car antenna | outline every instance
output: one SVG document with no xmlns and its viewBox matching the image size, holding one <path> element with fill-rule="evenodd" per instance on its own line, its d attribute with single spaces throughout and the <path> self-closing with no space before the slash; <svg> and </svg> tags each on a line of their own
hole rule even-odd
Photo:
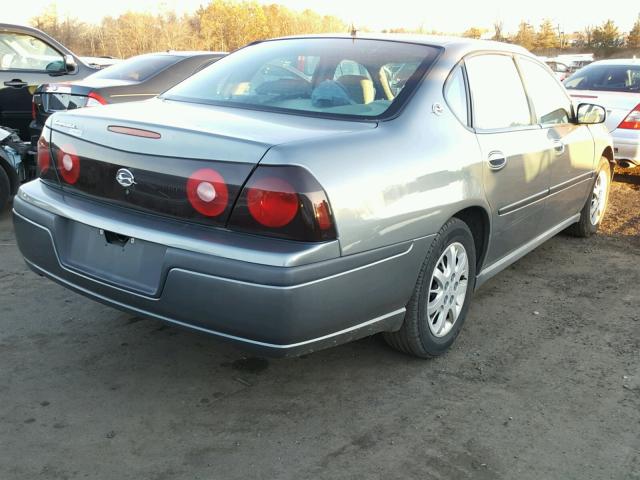
<svg viewBox="0 0 640 480">
<path fill-rule="evenodd" d="M 358 31 L 353 23 L 352 23 L 351 27 L 350 34 L 353 39 L 355 39 Z"/>
</svg>

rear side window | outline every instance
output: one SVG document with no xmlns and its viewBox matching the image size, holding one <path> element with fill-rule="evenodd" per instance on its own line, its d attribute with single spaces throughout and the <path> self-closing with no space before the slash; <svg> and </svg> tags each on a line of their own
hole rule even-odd
<svg viewBox="0 0 640 480">
<path fill-rule="evenodd" d="M 474 115 L 474 127 L 481 129 L 503 129 L 531 125 L 531 117 L 527 99 L 520 77 L 512 57 L 505 55 L 489 54 L 471 57 L 464 61 L 469 79 Z"/>
<path fill-rule="evenodd" d="M 115 80 L 121 80 L 137 82 L 142 82 L 181 60 L 181 57 L 169 55 L 144 55 L 131 58 L 106 68 L 92 75 L 91 78 L 95 78 Z"/>
<path fill-rule="evenodd" d="M 571 115 L 571 103 L 568 96 L 552 75 L 542 66 L 524 57 L 520 57 L 519 62 L 521 70 L 529 96 L 532 101 L 537 118 L 537 122 L 541 124 L 559 124 L 568 123 Z"/>
<path fill-rule="evenodd" d="M 448 105 L 454 114 L 463 124 L 468 125 L 467 110 L 468 112 L 466 89 L 464 75 L 462 67 L 458 66 L 454 70 L 448 79 L 445 85 L 444 95 Z"/>
</svg>

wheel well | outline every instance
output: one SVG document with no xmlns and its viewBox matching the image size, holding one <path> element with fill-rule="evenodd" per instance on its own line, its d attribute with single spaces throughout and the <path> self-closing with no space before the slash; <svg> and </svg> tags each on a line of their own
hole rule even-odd
<svg viewBox="0 0 640 480">
<path fill-rule="evenodd" d="M 613 177 L 615 165 L 616 165 L 614 158 L 614 154 L 613 149 L 609 146 L 608 145 L 602 153 L 602 157 L 603 156 L 608 159 L 611 167 L 611 173 L 612 177 Z"/>
<path fill-rule="evenodd" d="M 455 214 L 455 217 L 465 222 L 471 231 L 474 239 L 474 243 L 476 251 L 476 271 L 479 272 L 484 260 L 487 251 L 490 227 L 489 217 L 486 211 L 481 207 L 469 207 Z"/>
</svg>

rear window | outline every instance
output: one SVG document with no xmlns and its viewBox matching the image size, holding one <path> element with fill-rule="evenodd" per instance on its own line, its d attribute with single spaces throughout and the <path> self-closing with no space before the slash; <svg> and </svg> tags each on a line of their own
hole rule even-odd
<svg viewBox="0 0 640 480">
<path fill-rule="evenodd" d="M 439 49 L 429 46 L 380 40 L 315 38 L 268 41 L 244 48 L 224 58 L 165 93 L 162 97 L 174 100 L 199 103 L 335 117 L 378 118 L 390 115 L 400 108 L 436 57 Z"/>
<path fill-rule="evenodd" d="M 640 64 L 638 65 L 591 65 L 584 68 L 575 73 L 564 82 L 564 86 L 569 89 L 628 92 L 640 92 Z"/>
<path fill-rule="evenodd" d="M 167 55 L 145 55 L 131 58 L 108 67 L 92 75 L 91 78 L 132 81 L 135 82 L 142 82 L 179 61 L 182 57 Z"/>
</svg>

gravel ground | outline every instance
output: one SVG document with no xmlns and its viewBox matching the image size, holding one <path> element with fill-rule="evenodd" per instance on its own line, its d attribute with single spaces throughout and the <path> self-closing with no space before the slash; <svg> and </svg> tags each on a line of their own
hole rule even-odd
<svg viewBox="0 0 640 480">
<path fill-rule="evenodd" d="M 485 285 L 476 296 L 463 331 L 452 351 L 442 358 L 426 362 L 399 355 L 375 337 L 296 359 L 272 360 L 245 357 L 242 352 L 203 335 L 136 318 L 78 296 L 28 271 L 17 252 L 8 211 L 0 215 L 0 480 L 8 479 L 293 479 L 640 479 L 640 312 L 637 292 L 640 285 L 640 172 L 619 171 L 613 189 L 608 217 L 600 235 L 587 241 L 560 234 Z"/>
</svg>

